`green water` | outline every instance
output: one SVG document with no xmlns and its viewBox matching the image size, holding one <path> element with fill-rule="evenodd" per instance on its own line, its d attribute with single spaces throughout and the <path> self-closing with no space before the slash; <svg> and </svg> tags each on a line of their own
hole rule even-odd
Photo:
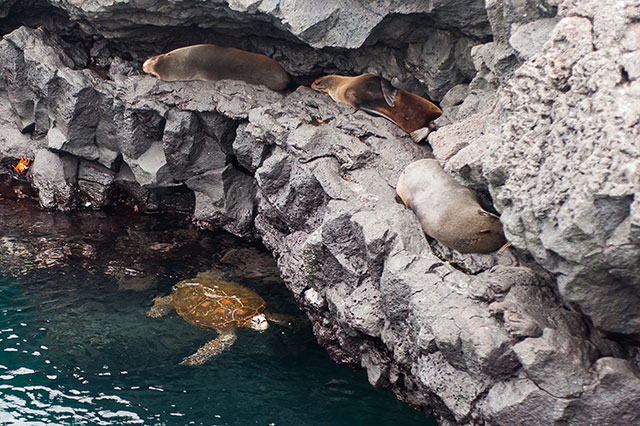
<svg viewBox="0 0 640 426">
<path fill-rule="evenodd" d="M 293 329 L 274 325 L 262 333 L 247 329 L 239 330 L 237 343 L 228 351 L 201 367 L 180 366 L 178 361 L 215 336 L 215 332 L 194 328 L 175 314 L 159 319 L 148 318 L 145 314 L 154 296 L 166 293 L 184 272 L 185 264 L 165 265 L 159 280 L 149 288 L 135 291 L 123 289 L 121 283 L 112 276 L 101 273 L 99 255 L 92 265 L 71 260 L 62 266 L 42 268 L 19 277 L 0 266 L 0 425 L 129 425 L 262 425 L 291 426 L 424 425 L 432 424 L 423 414 L 398 401 L 391 391 L 372 388 L 367 381 L 366 373 L 333 363 L 316 341 L 309 326 Z M 301 316 L 283 285 L 259 279 L 239 277 L 241 281 L 261 294 L 275 311 Z"/>
</svg>

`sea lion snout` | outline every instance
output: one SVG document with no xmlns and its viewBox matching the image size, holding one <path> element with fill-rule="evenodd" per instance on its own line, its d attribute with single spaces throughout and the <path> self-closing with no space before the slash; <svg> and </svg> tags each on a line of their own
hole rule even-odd
<svg viewBox="0 0 640 426">
<path fill-rule="evenodd" d="M 325 95 L 329 95 L 330 86 L 327 83 L 327 77 L 329 76 L 325 76 L 317 79 L 311 84 L 311 88 Z"/>
<path fill-rule="evenodd" d="M 159 77 L 157 73 L 154 69 L 159 57 L 160 56 L 155 56 L 148 58 L 143 64 L 142 68 L 144 72 L 152 75 L 157 78 Z"/>
<path fill-rule="evenodd" d="M 493 251 L 498 248 L 504 246 L 507 242 L 504 232 L 503 225 L 500 220 L 499 217 L 483 210 L 479 210 L 479 213 L 482 217 L 479 225 L 480 229 L 478 232 L 478 240 L 481 244 L 480 247 L 474 247 L 474 251 L 483 251 L 481 249 Z"/>
</svg>

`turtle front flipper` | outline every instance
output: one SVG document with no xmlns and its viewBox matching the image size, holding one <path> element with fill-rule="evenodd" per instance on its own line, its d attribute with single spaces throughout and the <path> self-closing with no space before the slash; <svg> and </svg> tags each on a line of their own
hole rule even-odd
<svg viewBox="0 0 640 426">
<path fill-rule="evenodd" d="M 301 328 L 309 324 L 308 320 L 304 318 L 296 317 L 291 315 L 274 313 L 267 311 L 266 310 L 265 315 L 268 321 L 283 326 L 294 328 Z"/>
<path fill-rule="evenodd" d="M 237 338 L 234 328 L 228 329 L 216 329 L 220 335 L 215 339 L 207 343 L 201 347 L 193 354 L 183 359 L 180 363 L 180 365 L 189 365 L 193 366 L 197 365 L 201 365 L 208 361 L 212 357 L 217 355 L 224 351 L 233 345 Z"/>
<path fill-rule="evenodd" d="M 154 304 L 149 310 L 146 315 L 153 318 L 159 318 L 165 316 L 173 310 L 173 306 L 171 300 L 171 295 L 167 295 L 169 296 L 157 297 L 153 299 Z"/>
</svg>

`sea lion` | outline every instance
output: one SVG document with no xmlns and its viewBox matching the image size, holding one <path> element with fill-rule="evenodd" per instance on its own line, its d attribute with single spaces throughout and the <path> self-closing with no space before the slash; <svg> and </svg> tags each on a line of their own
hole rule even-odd
<svg viewBox="0 0 640 426">
<path fill-rule="evenodd" d="M 461 185 L 445 172 L 435 159 L 422 159 L 408 165 L 402 173 L 397 183 L 396 192 L 407 207 L 411 208 L 418 218 L 425 233 L 451 249 L 464 253 L 489 253 L 500 249 L 506 242 L 499 217 L 482 209 L 474 192 Z"/>
<path fill-rule="evenodd" d="M 396 88 L 388 81 L 378 76 L 367 73 L 359 76 L 351 77 L 335 75 L 329 75 L 318 78 L 313 82 L 311 87 L 315 90 L 330 96 L 333 100 L 347 104 L 371 114 L 381 116 L 394 122 L 412 137 L 415 142 L 419 142 L 425 139 L 431 131 L 436 129 L 434 120 L 442 114 L 442 109 L 426 99 L 402 89 Z"/>
<path fill-rule="evenodd" d="M 285 89 L 290 84 L 290 77 L 278 62 L 273 59 L 263 55 L 228 47 L 223 47 L 212 44 L 199 44 L 178 49 L 148 58 L 143 65 L 143 71 L 165 81 L 196 80 L 214 81 L 226 79 L 241 80 L 251 84 L 262 85 L 276 91 Z"/>
</svg>

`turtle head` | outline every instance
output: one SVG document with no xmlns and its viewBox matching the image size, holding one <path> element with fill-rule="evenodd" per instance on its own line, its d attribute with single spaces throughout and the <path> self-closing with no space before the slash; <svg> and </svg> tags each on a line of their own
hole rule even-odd
<svg viewBox="0 0 640 426">
<path fill-rule="evenodd" d="M 253 329 L 258 331 L 262 331 L 266 330 L 269 326 L 268 322 L 264 314 L 259 314 L 254 316 L 247 322 L 247 326 Z"/>
</svg>

